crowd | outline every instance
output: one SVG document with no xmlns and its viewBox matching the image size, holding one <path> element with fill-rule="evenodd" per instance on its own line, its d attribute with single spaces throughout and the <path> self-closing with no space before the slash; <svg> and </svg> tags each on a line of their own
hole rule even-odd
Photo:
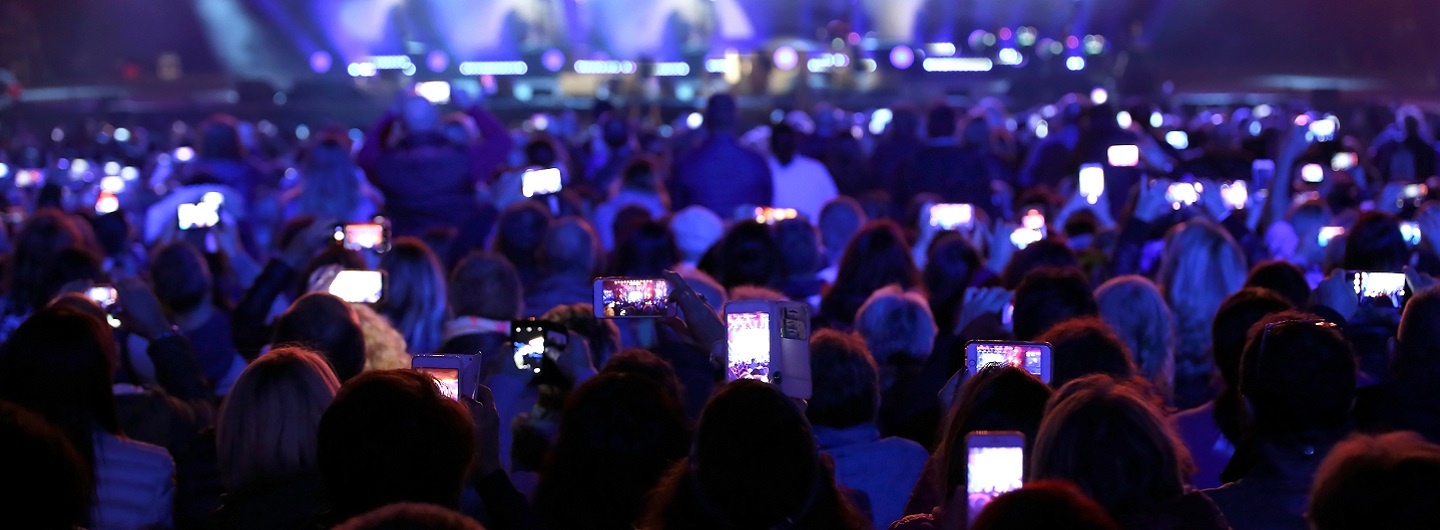
<svg viewBox="0 0 1440 530">
<path fill-rule="evenodd" d="M 0 138 L 0 180 L 5 210 L 0 331 L 0 526 L 22 528 L 865 529 L 1415 529 L 1440 527 L 1440 315 L 1440 225 L 1434 120 L 1412 107 L 1359 106 L 1342 118 L 1292 104 L 1196 109 L 1095 93 L 1013 113 L 996 101 L 851 113 L 831 107 L 774 112 L 758 127 L 744 128 L 735 98 L 712 95 L 703 112 L 666 125 L 600 103 L 590 118 L 539 115 L 512 129 L 460 91 L 451 113 L 419 97 L 402 97 L 369 132 L 322 126 L 298 135 L 224 116 L 163 129 L 91 123 L 40 131 L 21 127 Z M 724 303 L 740 299 L 808 302 L 812 394 L 801 400 L 764 381 L 727 378 Z M 971 514 L 967 436 L 993 431 L 1023 434 L 1025 484 Z M 678 317 L 596 318 L 598 277 L 664 278 Z M 1048 343 L 1045 381 L 1022 366 L 968 366 L 965 346 L 978 339 Z M 470 354 L 454 400 L 409 363 L 418 354 Z M 350 303 L 330 293 L 338 269 L 383 271 L 383 294 L 376 303 Z M 383 218 L 387 241 L 349 245 L 343 226 Z M 554 168 L 562 189 L 527 197 L 526 177 Z M 515 324 L 534 317 L 565 337 L 514 338 Z"/>
</svg>

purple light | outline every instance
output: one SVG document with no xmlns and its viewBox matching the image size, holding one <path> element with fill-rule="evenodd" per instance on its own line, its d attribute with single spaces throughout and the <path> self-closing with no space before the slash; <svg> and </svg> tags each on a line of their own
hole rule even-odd
<svg viewBox="0 0 1440 530">
<path fill-rule="evenodd" d="M 786 71 L 794 69 L 798 65 L 799 59 L 798 54 L 794 48 L 787 46 L 781 46 L 776 49 L 773 54 L 773 61 L 776 67 L 782 70 Z"/>
<path fill-rule="evenodd" d="M 310 66 L 315 73 L 319 74 L 323 74 L 329 71 L 333 65 L 333 60 L 330 54 L 324 51 L 317 51 L 312 53 L 309 59 Z"/>
<path fill-rule="evenodd" d="M 913 65 L 915 58 L 914 50 L 907 46 L 901 45 L 892 49 L 890 53 L 890 62 L 897 68 L 902 70 L 907 69 Z"/>
<path fill-rule="evenodd" d="M 549 49 L 542 54 L 541 61 L 543 67 L 550 72 L 559 72 L 564 66 L 566 57 L 564 53 L 557 49 Z"/>
<path fill-rule="evenodd" d="M 432 72 L 439 73 L 444 71 L 448 67 L 450 60 L 448 56 L 443 51 L 437 50 L 432 50 L 427 54 L 426 63 Z"/>
</svg>

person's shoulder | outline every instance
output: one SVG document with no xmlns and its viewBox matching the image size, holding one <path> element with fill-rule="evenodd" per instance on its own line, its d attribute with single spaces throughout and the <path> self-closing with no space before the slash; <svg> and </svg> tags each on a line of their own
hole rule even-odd
<svg viewBox="0 0 1440 530">
<path fill-rule="evenodd" d="M 96 436 L 97 449 L 104 452 L 105 461 L 115 461 L 150 468 L 173 469 L 174 465 L 173 459 L 167 450 L 161 447 L 143 442 L 107 433 L 101 433 Z"/>
</svg>

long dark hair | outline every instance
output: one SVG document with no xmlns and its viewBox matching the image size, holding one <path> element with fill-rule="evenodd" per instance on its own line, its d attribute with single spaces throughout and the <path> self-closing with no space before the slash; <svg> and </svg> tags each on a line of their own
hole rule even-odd
<svg viewBox="0 0 1440 530">
<path fill-rule="evenodd" d="M 937 237 L 928 249 L 926 266 L 923 272 L 923 281 L 928 290 L 929 305 L 938 328 L 947 335 L 956 324 L 966 288 L 971 286 L 981 266 L 980 254 L 972 243 L 964 235 L 954 232 L 946 232 Z"/>
<path fill-rule="evenodd" d="M 1006 365 L 993 365 L 983 368 L 963 384 L 935 453 L 941 459 L 940 466 L 944 473 L 943 494 L 945 499 L 957 487 L 965 483 L 967 475 L 965 438 L 969 433 L 979 431 L 1018 431 L 1024 434 L 1027 446 L 1032 445 L 1038 431 L 1046 403 L 1052 395 L 1050 387 L 1022 369 Z"/>
<path fill-rule="evenodd" d="M 710 400 L 701 419 L 690 457 L 676 464 L 656 488 L 641 527 L 659 530 L 677 529 L 772 528 L 846 530 L 868 528 L 871 524 L 838 491 L 831 468 L 820 458 L 810 426 L 800 409 L 774 386 L 751 380 L 739 380 L 724 387 Z"/>
<path fill-rule="evenodd" d="M 57 272 L 55 267 L 63 251 L 80 247 L 83 236 L 68 216 L 57 210 L 43 209 L 36 212 L 21 229 L 15 241 L 15 249 L 6 271 L 7 298 L 10 304 L 9 311 L 20 314 L 43 307 L 53 294 L 49 289 Z"/>
<path fill-rule="evenodd" d="M 546 464 L 546 470 L 536 491 L 536 505 L 548 528 L 611 530 L 627 530 L 633 528 L 642 511 L 645 497 L 671 465 L 684 457 L 689 445 L 689 432 L 683 410 L 675 396 L 666 392 L 658 383 L 640 376 L 620 373 L 606 373 L 586 381 L 567 400 L 557 439 Z"/>
<path fill-rule="evenodd" d="M 116 344 L 106 324 L 91 316 L 69 307 L 53 306 L 39 311 L 26 320 L 12 335 L 0 354 L 0 400 L 10 401 L 36 412 L 61 429 L 86 461 L 89 473 L 93 476 L 95 457 L 92 435 L 96 429 L 115 435 L 121 434 L 112 388 L 112 378 L 117 356 Z"/>
<path fill-rule="evenodd" d="M 919 275 L 907 244 L 898 226 L 893 222 L 887 220 L 872 222 L 861 228 L 850 241 L 840 261 L 835 282 L 822 298 L 820 310 L 822 317 L 827 321 L 847 327 L 852 324 L 857 311 L 874 291 L 891 284 L 898 284 L 903 289 L 910 289 L 919 285 Z"/>
<path fill-rule="evenodd" d="M 719 255 L 719 274 L 716 279 L 728 290 L 735 287 L 749 285 L 774 288 L 779 285 L 783 265 L 780 258 L 781 248 L 774 238 L 768 226 L 751 220 L 746 220 L 734 225 L 718 243 Z"/>
</svg>

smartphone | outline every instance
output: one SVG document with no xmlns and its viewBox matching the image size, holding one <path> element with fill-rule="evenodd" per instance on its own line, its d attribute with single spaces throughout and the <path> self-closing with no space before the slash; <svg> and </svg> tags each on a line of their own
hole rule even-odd
<svg viewBox="0 0 1440 530">
<path fill-rule="evenodd" d="M 1334 140 L 1338 130 L 1338 121 L 1333 117 L 1328 116 L 1324 118 L 1311 121 L 1308 126 L 1308 131 L 1311 138 L 1314 142 L 1328 142 Z"/>
<path fill-rule="evenodd" d="M 511 336 L 513 347 L 513 358 L 517 369 L 528 370 L 538 375 L 541 371 L 547 351 L 566 347 L 567 336 L 563 327 L 552 322 L 537 320 L 526 320 L 512 323 Z"/>
<path fill-rule="evenodd" d="M 1314 184 L 1323 182 L 1324 178 L 1324 168 L 1319 164 L 1307 164 L 1301 167 L 1301 177 L 1303 181 Z"/>
<path fill-rule="evenodd" d="M 102 190 L 98 195 L 95 205 L 95 212 L 99 215 L 104 215 L 113 213 L 119 210 L 120 205 L 118 197 L 114 192 Z"/>
<path fill-rule="evenodd" d="M 439 105 L 449 103 L 451 96 L 451 87 L 449 83 L 445 81 L 430 81 L 414 84 L 414 90 L 415 94 L 420 96 L 433 104 Z"/>
<path fill-rule="evenodd" d="M 371 304 L 379 302 L 384 297 L 385 287 L 385 271 L 357 270 L 343 270 L 338 272 L 327 288 L 327 292 L 340 298 L 349 303 L 360 303 Z"/>
<path fill-rule="evenodd" d="M 1169 184 L 1166 193 L 1166 200 L 1171 203 L 1174 208 L 1178 209 L 1183 206 L 1190 206 L 1199 202 L 1200 194 L 1203 190 L 1203 186 L 1197 183 L 1181 182 Z"/>
<path fill-rule="evenodd" d="M 1105 188 L 1105 175 L 1103 166 L 1096 164 L 1087 164 L 1080 167 L 1078 181 L 1078 191 L 1081 196 L 1085 197 L 1090 204 L 1096 204 L 1100 196 L 1103 195 Z"/>
<path fill-rule="evenodd" d="M 1406 277 L 1403 273 L 1381 272 L 1351 271 L 1353 286 L 1361 304 L 1373 307 L 1388 307 L 1396 309 L 1402 308 L 1411 294 Z"/>
<path fill-rule="evenodd" d="M 1414 201 L 1427 197 L 1429 192 L 1427 184 L 1406 184 L 1402 190 L 1402 198 L 1406 200 Z"/>
<path fill-rule="evenodd" d="M 727 327 L 727 371 L 729 380 L 746 379 L 753 379 L 768 383 L 772 382 L 771 377 L 771 321 L 769 311 L 755 311 L 729 313 L 725 314 Z"/>
<path fill-rule="evenodd" d="M 107 285 L 97 285 L 88 289 L 86 293 L 88 298 L 105 309 L 108 310 L 118 302 L 118 292 L 113 286 Z"/>
<path fill-rule="evenodd" d="M 928 206 L 929 226 L 943 230 L 968 230 L 974 226 L 974 206 L 970 204 L 956 203 L 948 204 L 935 204 Z"/>
<path fill-rule="evenodd" d="M 1140 155 L 1138 147 L 1134 145 L 1118 145 L 1109 147 L 1108 152 L 1108 160 L 1110 165 L 1116 167 L 1134 167 L 1139 165 Z"/>
<path fill-rule="evenodd" d="M 43 186 L 45 179 L 43 169 L 20 169 L 15 172 L 15 186 L 19 188 L 34 188 Z"/>
<path fill-rule="evenodd" d="M 175 149 L 172 153 L 172 157 L 175 162 L 182 163 L 186 163 L 194 160 L 196 152 L 193 148 L 187 146 L 183 146 Z"/>
<path fill-rule="evenodd" d="M 1417 222 L 1410 221 L 1405 221 L 1400 223 L 1400 229 L 1403 239 L 1411 246 L 1417 246 L 1421 243 L 1422 235 L 1421 230 Z"/>
<path fill-rule="evenodd" d="M 1184 131 L 1170 131 L 1165 134 L 1165 141 L 1173 148 L 1177 150 L 1185 150 L 1189 148 L 1189 143 L 1188 134 Z"/>
<path fill-rule="evenodd" d="M 127 180 L 120 176 L 105 176 L 100 179 L 99 184 L 100 189 L 106 191 L 117 194 L 125 192 Z M 130 169 L 134 168 L 126 168 Z"/>
<path fill-rule="evenodd" d="M 1338 236 L 1344 235 L 1346 231 L 1345 227 L 1341 226 L 1327 226 L 1321 228 L 1317 236 L 1317 243 L 1322 247 L 1327 247 L 1331 240 Z"/>
<path fill-rule="evenodd" d="M 1257 190 L 1261 190 L 1268 189 L 1270 182 L 1274 175 L 1276 170 L 1274 161 L 1270 159 L 1257 159 L 1252 164 L 1252 180 Z"/>
<path fill-rule="evenodd" d="M 1331 169 L 1334 171 L 1347 171 L 1354 168 L 1358 163 L 1358 155 L 1353 152 L 1342 152 L 1334 155 L 1331 162 Z"/>
<path fill-rule="evenodd" d="M 1228 209 L 1235 210 L 1244 209 L 1248 204 L 1249 196 L 1247 183 L 1242 180 L 1238 180 L 1222 184 L 1220 189 L 1222 198 Z"/>
<path fill-rule="evenodd" d="M 755 210 L 755 222 L 772 225 L 784 220 L 794 219 L 798 217 L 798 210 L 787 208 L 757 207 Z"/>
<path fill-rule="evenodd" d="M 1013 245 L 1022 250 L 1031 244 L 1044 239 L 1046 231 L 1046 218 L 1038 209 L 1030 209 L 1021 219 L 1021 226 L 1013 231 L 1010 238 Z"/>
<path fill-rule="evenodd" d="M 1020 368 L 1036 376 L 1043 382 L 1048 384 L 1051 379 L 1051 347 L 1048 343 L 1026 342 L 973 341 L 967 344 L 967 370 L 973 375 L 982 368 L 991 364 L 1006 364 Z"/>
<path fill-rule="evenodd" d="M 650 318 L 674 316 L 677 308 L 669 301 L 670 289 L 669 283 L 663 278 L 627 278 L 614 277 L 596 279 L 593 285 L 595 317 L 600 318 Z"/>
<path fill-rule="evenodd" d="M 200 229 L 213 227 L 219 223 L 219 204 L 211 202 L 202 202 L 196 203 L 187 203 L 179 205 L 178 214 L 178 227 L 182 230 Z"/>
<path fill-rule="evenodd" d="M 354 251 L 373 251 L 377 253 L 387 252 L 390 248 L 390 234 L 391 230 L 389 222 L 383 218 L 377 218 L 373 221 L 366 223 L 349 223 L 336 226 L 334 232 L 334 240 L 345 248 Z"/>
<path fill-rule="evenodd" d="M 473 355 L 416 355 L 411 358 L 411 369 L 415 370 L 432 377 L 441 393 L 450 399 L 458 401 L 461 396 L 473 397 L 473 389 L 466 388 L 470 385 L 461 385 L 461 375 L 474 357 Z"/>
<path fill-rule="evenodd" d="M 546 168 L 548 169 L 527 170 L 522 176 L 522 192 L 525 197 L 533 197 L 558 193 L 562 188 L 562 180 L 560 170 L 556 168 Z"/>
<path fill-rule="evenodd" d="M 967 483 L 968 517 L 971 522 L 976 519 L 985 506 L 999 496 L 1022 487 L 1025 469 L 1024 434 L 1014 431 L 976 431 L 965 435 Z"/>
</svg>

